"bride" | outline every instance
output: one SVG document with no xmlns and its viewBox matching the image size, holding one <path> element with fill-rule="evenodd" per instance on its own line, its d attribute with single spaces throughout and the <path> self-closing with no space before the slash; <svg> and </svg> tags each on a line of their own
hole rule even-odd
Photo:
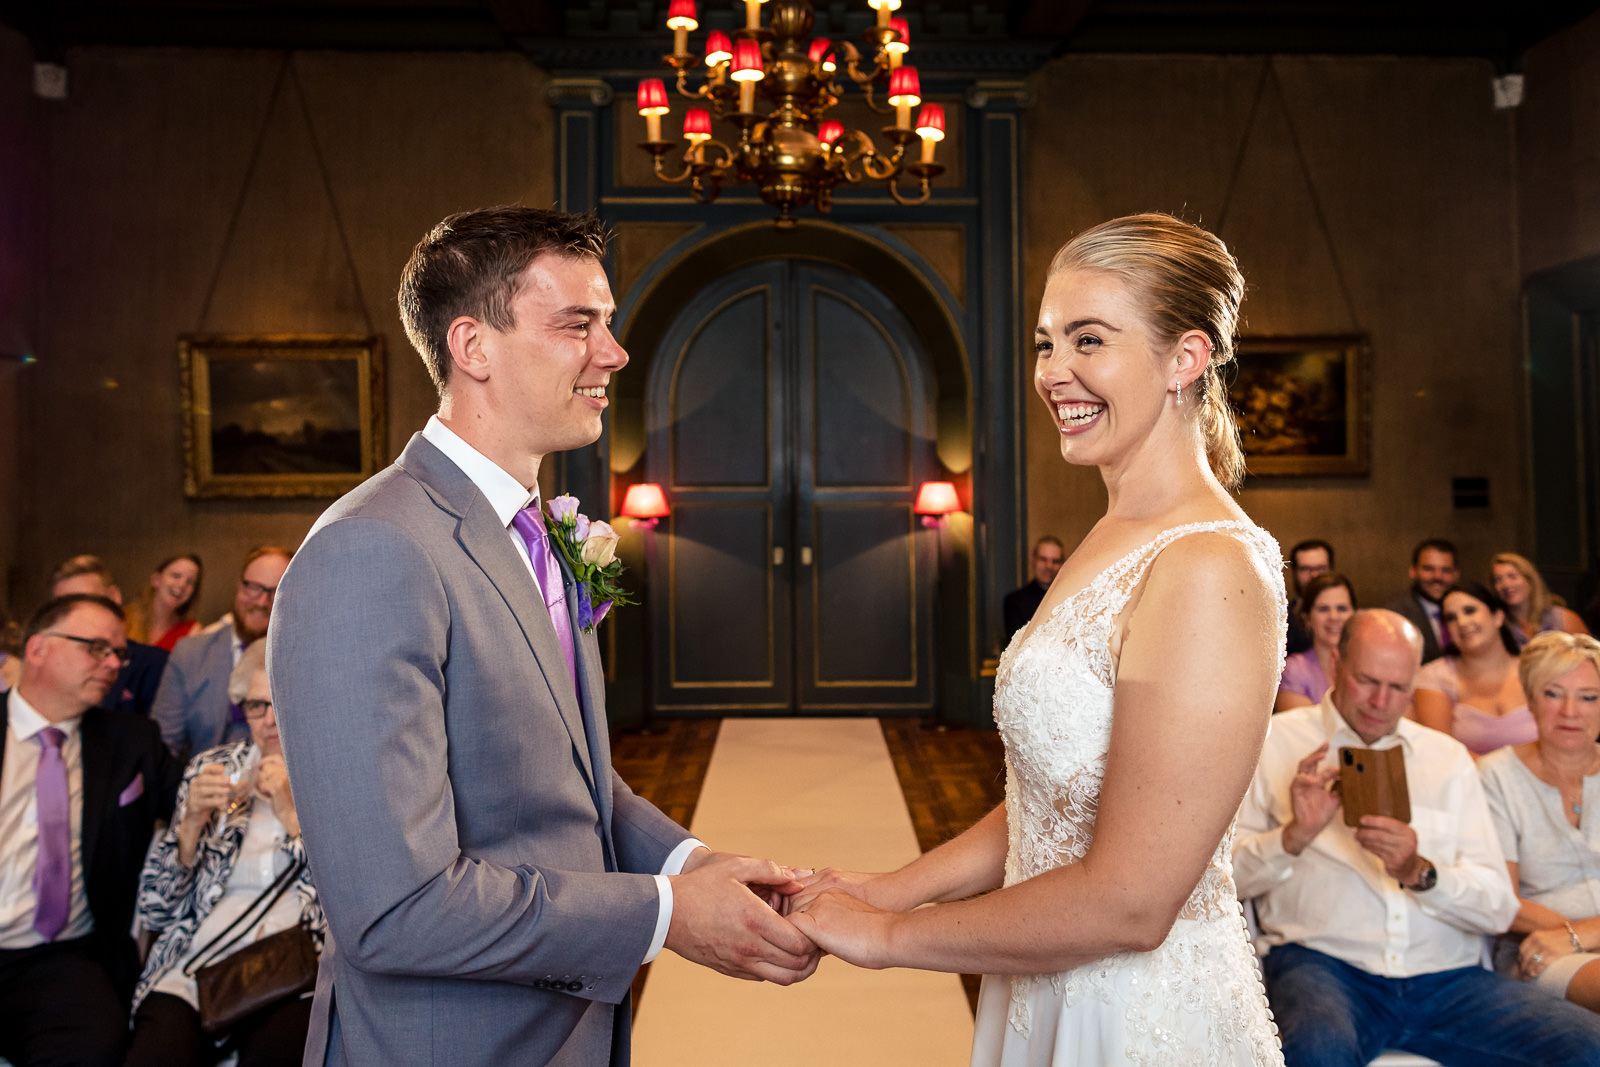
<svg viewBox="0 0 1600 1067">
<path fill-rule="evenodd" d="M 1219 371 L 1232 359 L 1244 279 L 1224 245 L 1211 234 L 1165 214 L 1115 219 L 1077 236 L 1053 260 L 1036 328 L 1035 389 L 1050 410 L 1067 463 L 1098 466 L 1109 494 L 1108 510 L 1065 563 L 1030 625 L 1004 651 L 997 682 L 994 715 L 1006 747 L 1006 801 L 965 833 L 896 872 L 874 876 L 826 869 L 792 903 L 794 923 L 823 949 L 856 965 L 983 973 L 972 1064 L 1282 1064 L 1281 1055 L 1236 898 L 1229 859 L 1234 815 L 1258 760 L 1282 664 L 1285 615 L 1278 546 L 1232 500 L 1244 465 Z"/>
</svg>

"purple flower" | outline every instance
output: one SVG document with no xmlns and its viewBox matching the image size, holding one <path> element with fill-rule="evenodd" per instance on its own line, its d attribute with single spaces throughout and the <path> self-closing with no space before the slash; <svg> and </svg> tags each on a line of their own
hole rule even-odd
<svg viewBox="0 0 1600 1067">
<path fill-rule="evenodd" d="M 576 516 L 579 502 L 576 497 L 569 495 L 562 495 L 554 498 L 547 503 L 546 508 L 550 515 L 556 522 L 565 524 L 571 518 Z"/>
<path fill-rule="evenodd" d="M 576 542 L 580 544 L 588 537 L 591 524 L 589 519 L 584 515 L 580 513 L 576 515 L 573 537 Z"/>
</svg>

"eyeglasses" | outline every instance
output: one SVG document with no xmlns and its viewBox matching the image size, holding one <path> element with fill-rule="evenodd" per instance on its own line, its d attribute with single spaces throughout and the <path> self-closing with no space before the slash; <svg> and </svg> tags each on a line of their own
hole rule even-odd
<svg viewBox="0 0 1600 1067">
<path fill-rule="evenodd" d="M 82 645 L 93 659 L 97 662 L 104 660 L 108 655 L 114 657 L 119 665 L 128 664 L 130 657 L 128 646 L 116 646 L 103 639 L 97 638 L 88 638 L 57 632 L 48 632 L 43 635 L 65 639 Z"/>
<path fill-rule="evenodd" d="M 273 702 L 269 699 L 253 699 L 240 702 L 240 706 L 247 720 L 258 720 L 265 717 L 268 711 L 274 708 Z"/>
<path fill-rule="evenodd" d="M 274 597 L 279 587 L 273 586 L 266 586 L 249 580 L 241 579 L 241 588 L 250 596 L 257 599 Z"/>
</svg>

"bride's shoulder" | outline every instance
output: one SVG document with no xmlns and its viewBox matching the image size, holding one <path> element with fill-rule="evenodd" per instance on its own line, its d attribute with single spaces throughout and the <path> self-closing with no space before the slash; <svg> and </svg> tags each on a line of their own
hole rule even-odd
<svg viewBox="0 0 1600 1067">
<path fill-rule="evenodd" d="M 1274 610 L 1282 596 L 1281 559 L 1275 540 L 1247 520 L 1230 519 L 1181 527 L 1159 551 L 1151 562 L 1148 579 L 1152 591 L 1159 591 L 1198 603 L 1240 602 Z"/>
</svg>

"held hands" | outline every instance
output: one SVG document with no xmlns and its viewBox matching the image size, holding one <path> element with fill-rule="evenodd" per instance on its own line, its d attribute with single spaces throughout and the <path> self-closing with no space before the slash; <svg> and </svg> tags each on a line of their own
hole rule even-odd
<svg viewBox="0 0 1600 1067">
<path fill-rule="evenodd" d="M 813 974 L 820 956 L 815 945 L 768 901 L 802 890 L 797 871 L 766 860 L 696 849 L 685 862 L 682 873 L 672 877 L 673 912 L 664 946 L 684 957 L 732 977 L 790 985 Z"/>
<path fill-rule="evenodd" d="M 1330 788 L 1339 776 L 1338 766 L 1320 767 L 1330 747 L 1325 742 L 1300 761 L 1290 787 L 1292 819 L 1283 829 L 1283 848 L 1292 855 L 1299 855 L 1332 820 L 1342 807 L 1342 798 Z"/>
<path fill-rule="evenodd" d="M 1556 960 L 1575 951 L 1572 941 L 1565 928 L 1549 928 L 1535 931 L 1527 935 L 1520 946 L 1518 964 L 1524 978 L 1535 979 Z"/>
</svg>

